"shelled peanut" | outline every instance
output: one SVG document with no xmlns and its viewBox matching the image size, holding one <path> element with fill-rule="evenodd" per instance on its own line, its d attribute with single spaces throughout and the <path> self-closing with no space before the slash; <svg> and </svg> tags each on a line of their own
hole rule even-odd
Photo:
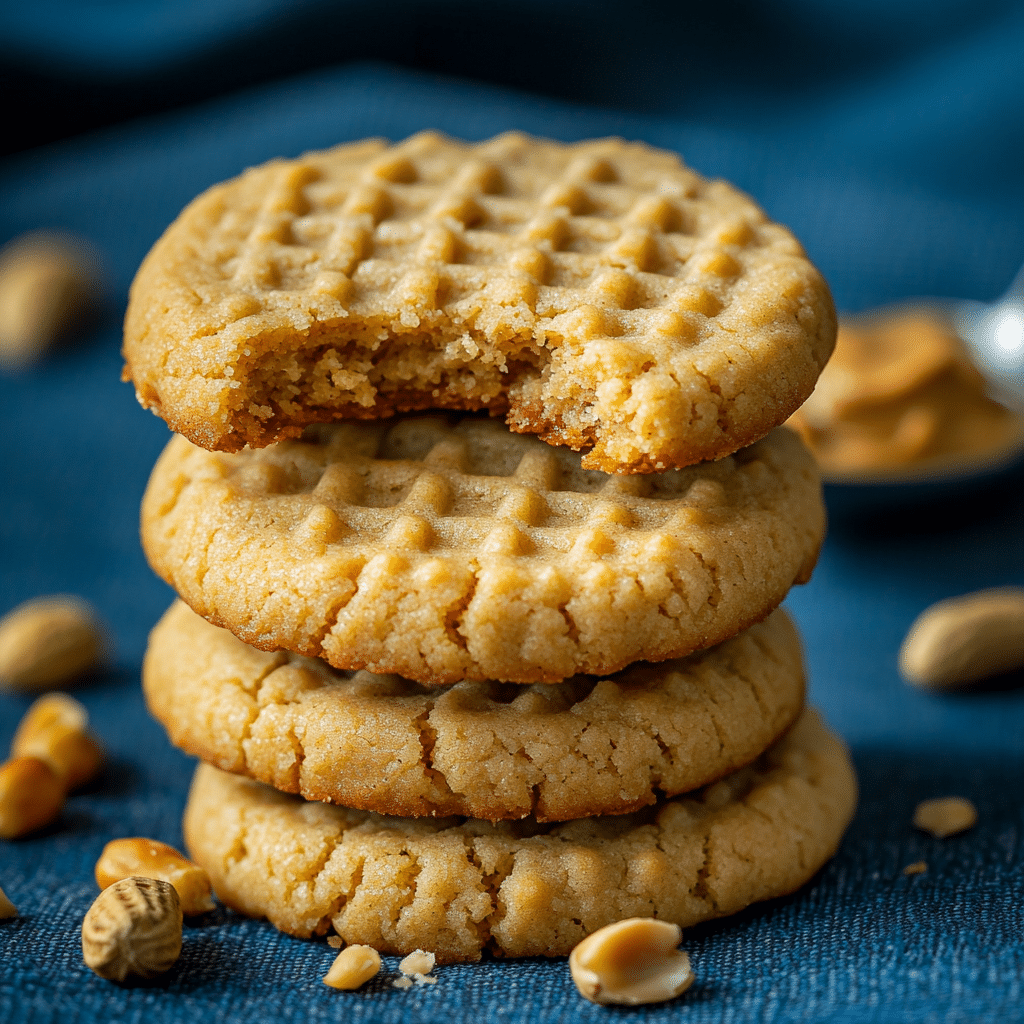
<svg viewBox="0 0 1024 1024">
<path fill-rule="evenodd" d="M 0 890 L 0 920 L 10 919 L 18 916 L 18 911 L 1 887 Z"/>
<path fill-rule="evenodd" d="M 98 306 L 102 288 L 96 256 L 84 239 L 56 232 L 36 231 L 17 237 L 0 251 L 0 369 L 15 369 L 28 364 L 39 358 L 59 339 L 68 334 Z"/>
<path fill-rule="evenodd" d="M 682 933 L 677 925 L 661 920 L 642 918 L 631 918 L 598 929 L 578 944 L 569 957 L 570 974 L 580 993 L 588 1000 L 601 1004 L 637 1005 L 665 1001 L 678 996 L 693 983 L 694 977 L 688 955 L 678 948 Z"/>
<path fill-rule="evenodd" d="M 0 689 L 18 692 L 36 692 L 69 683 L 97 666 L 103 655 L 105 644 L 103 630 L 98 617 L 91 605 L 83 599 L 69 595 L 55 595 L 31 600 L 18 606 L 0 619 Z"/>
<path fill-rule="evenodd" d="M 1016 586 L 984 590 L 937 602 L 922 612 L 911 626 L 899 654 L 899 667 L 902 677 L 914 685 L 931 689 L 950 689 L 971 684 L 987 677 L 1024 668 L 1024 589 Z"/>
<path fill-rule="evenodd" d="M 25 835 L 48 824 L 56 818 L 62 807 L 67 793 L 91 780 L 100 768 L 103 758 L 102 746 L 88 731 L 88 718 L 85 707 L 66 694 L 54 693 L 42 696 L 31 705 L 19 725 L 12 743 L 10 759 L 0 766 L 0 838 L 11 839 Z"/>
<path fill-rule="evenodd" d="M 187 858 L 173 847 L 163 842 L 141 837 L 114 839 L 105 846 L 95 867 L 95 879 L 102 890 L 126 878 L 140 876 L 165 881 L 173 886 L 179 897 L 184 916 L 194 916 L 214 909 L 209 878 L 205 870 Z"/>
<path fill-rule="evenodd" d="M 351 991 L 360 987 L 380 972 L 381 962 L 378 951 L 366 945 L 355 944 L 347 946 L 340 951 L 322 980 L 324 984 L 336 989 Z"/>
</svg>

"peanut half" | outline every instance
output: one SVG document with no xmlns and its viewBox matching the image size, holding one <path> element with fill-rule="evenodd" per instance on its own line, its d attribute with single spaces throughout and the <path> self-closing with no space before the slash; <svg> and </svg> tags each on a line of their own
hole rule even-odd
<svg viewBox="0 0 1024 1024">
<path fill-rule="evenodd" d="M 681 929 L 675 924 L 650 918 L 633 918 L 603 927 L 580 942 L 570 954 L 569 965 L 572 978 L 582 996 L 595 1003 L 635 1005 L 664 1001 L 679 995 L 694 982 L 688 955 L 677 948 L 681 938 Z"/>
<path fill-rule="evenodd" d="M 339 952 L 323 979 L 323 983 L 333 988 L 341 990 L 356 990 L 379 973 L 381 965 L 379 953 L 370 946 L 356 944 L 347 946 Z"/>
<path fill-rule="evenodd" d="M 182 945 L 182 912 L 176 891 L 169 882 L 141 877 L 120 880 L 100 893 L 85 916 L 82 928 L 83 960 L 94 972 L 108 980 L 123 981 L 128 974 L 149 978 L 166 971 L 177 961 Z"/>
<path fill-rule="evenodd" d="M 29 708 L 18 727 L 11 748 L 11 756 L 32 756 L 47 762 L 64 784 L 66 790 L 71 791 L 91 780 L 97 773 L 103 761 L 103 750 L 100 744 L 87 730 L 88 716 L 85 708 L 80 702 L 63 693 L 52 693 L 39 698 Z"/>
<path fill-rule="evenodd" d="M 65 788 L 60 778 L 46 762 L 36 757 L 25 756 L 13 758 L 0 766 L 0 838 L 11 839 L 25 835 L 53 821 L 59 813 L 65 798 Z"/>
<path fill-rule="evenodd" d="M 1007 587 L 981 591 L 941 601 L 927 608 L 912 624 L 899 654 L 899 671 L 906 680 L 918 686 L 937 689 L 948 689 L 966 685 L 988 677 L 1024 667 L 1024 588 Z"/>
<path fill-rule="evenodd" d="M 180 900 L 182 913 L 186 916 L 193 916 L 213 910 L 215 906 L 211 897 L 211 883 L 205 870 L 188 859 L 175 848 L 162 842 L 140 837 L 133 837 L 114 840 L 106 844 L 95 867 L 95 879 L 102 890 L 126 878 L 140 876 L 166 881 L 174 887 Z"/>
<path fill-rule="evenodd" d="M 0 688 L 15 691 L 37 691 L 64 684 L 92 669 L 100 662 L 104 647 L 103 634 L 98 618 L 90 605 L 82 599 L 65 594 L 25 602 L 0 619 Z"/>
</svg>

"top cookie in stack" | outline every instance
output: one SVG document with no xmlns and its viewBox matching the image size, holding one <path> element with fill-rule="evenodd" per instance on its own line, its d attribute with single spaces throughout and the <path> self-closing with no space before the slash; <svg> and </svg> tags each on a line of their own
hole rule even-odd
<svg viewBox="0 0 1024 1024">
<path fill-rule="evenodd" d="M 510 133 L 473 146 L 427 132 L 393 147 L 375 139 L 258 167 L 199 196 L 170 227 L 144 262 L 133 285 L 125 332 L 126 378 L 134 382 L 140 401 L 194 443 L 210 450 L 233 452 L 299 436 L 308 424 L 433 408 L 504 413 L 511 429 L 584 452 L 582 468 L 618 474 L 653 473 L 725 456 L 759 439 L 784 420 L 808 397 L 834 343 L 835 317 L 827 287 L 792 235 L 726 182 L 705 180 L 669 153 L 612 139 L 565 146 Z"/>
</svg>

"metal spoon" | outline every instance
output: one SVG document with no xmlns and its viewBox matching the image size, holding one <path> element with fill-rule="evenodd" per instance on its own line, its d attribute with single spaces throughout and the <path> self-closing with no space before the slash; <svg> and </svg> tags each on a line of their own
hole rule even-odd
<svg viewBox="0 0 1024 1024">
<path fill-rule="evenodd" d="M 951 304 L 949 310 L 950 322 L 967 347 L 972 358 L 989 383 L 995 398 L 1015 410 L 1024 411 L 1024 267 L 1022 267 L 1003 296 L 994 303 L 989 304 L 973 301 L 963 301 Z"/>
</svg>

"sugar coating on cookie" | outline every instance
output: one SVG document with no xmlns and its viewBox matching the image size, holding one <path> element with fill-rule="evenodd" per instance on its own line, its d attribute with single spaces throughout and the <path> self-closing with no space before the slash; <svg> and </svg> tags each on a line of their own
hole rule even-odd
<svg viewBox="0 0 1024 1024">
<path fill-rule="evenodd" d="M 333 670 L 322 661 L 283 652 L 259 652 L 175 602 L 152 633 L 143 668 L 143 686 L 149 708 L 179 747 L 207 762 L 304 797 L 382 813 L 413 816 L 461 814 L 491 820 L 533 817 L 541 821 L 630 812 L 655 801 L 658 796 L 690 791 L 754 760 L 794 722 L 803 707 L 804 683 L 800 645 L 795 629 L 782 611 L 708 652 L 658 664 L 638 663 L 609 678 L 581 676 L 558 686 L 463 682 L 446 688 L 427 688 L 399 677 Z"/>
<path fill-rule="evenodd" d="M 691 795 L 661 802 L 638 813 L 544 825 L 530 819 L 492 824 L 475 819 L 395 818 L 302 800 L 204 764 L 197 771 L 183 821 L 189 852 L 209 873 L 217 895 L 227 905 L 249 915 L 267 917 L 279 929 L 300 936 L 323 934 L 332 926 L 346 943 L 364 943 L 384 953 L 405 954 L 419 947 L 432 950 L 440 963 L 478 959 L 484 950 L 503 956 L 564 956 L 588 934 L 609 923 L 631 917 L 654 916 L 687 927 L 793 891 L 808 881 L 835 852 L 856 805 L 856 780 L 845 746 L 808 710 L 786 736 L 753 765 Z"/>
<path fill-rule="evenodd" d="M 511 133 L 474 145 L 426 132 L 393 146 L 375 139 L 263 165 L 207 191 L 186 208 L 149 253 L 133 283 L 125 327 L 125 379 L 133 381 L 140 401 L 195 443 L 212 450 L 235 451 L 297 436 L 306 424 L 432 408 L 481 409 L 505 415 L 511 428 L 586 452 L 583 467 L 618 473 L 647 473 L 723 456 L 759 438 L 786 419 L 808 396 L 835 343 L 835 315 L 827 286 L 788 230 L 771 222 L 752 200 L 722 180 L 707 181 L 668 152 L 614 138 L 567 145 Z"/>
<path fill-rule="evenodd" d="M 211 453 L 176 437 L 158 461 L 142 503 L 142 541 L 151 565 L 195 611 L 254 646 L 324 658 L 337 668 L 393 673 L 431 686 L 468 680 L 556 682 L 579 673 L 609 674 L 636 660 L 660 661 L 718 643 L 768 615 L 793 584 L 808 579 L 823 537 L 824 515 L 817 467 L 796 435 L 785 429 L 721 461 L 658 474 L 623 477 L 582 469 L 579 454 L 518 434 L 489 418 L 419 418 L 347 423 L 310 427 L 305 439 L 235 454 Z"/>
</svg>

